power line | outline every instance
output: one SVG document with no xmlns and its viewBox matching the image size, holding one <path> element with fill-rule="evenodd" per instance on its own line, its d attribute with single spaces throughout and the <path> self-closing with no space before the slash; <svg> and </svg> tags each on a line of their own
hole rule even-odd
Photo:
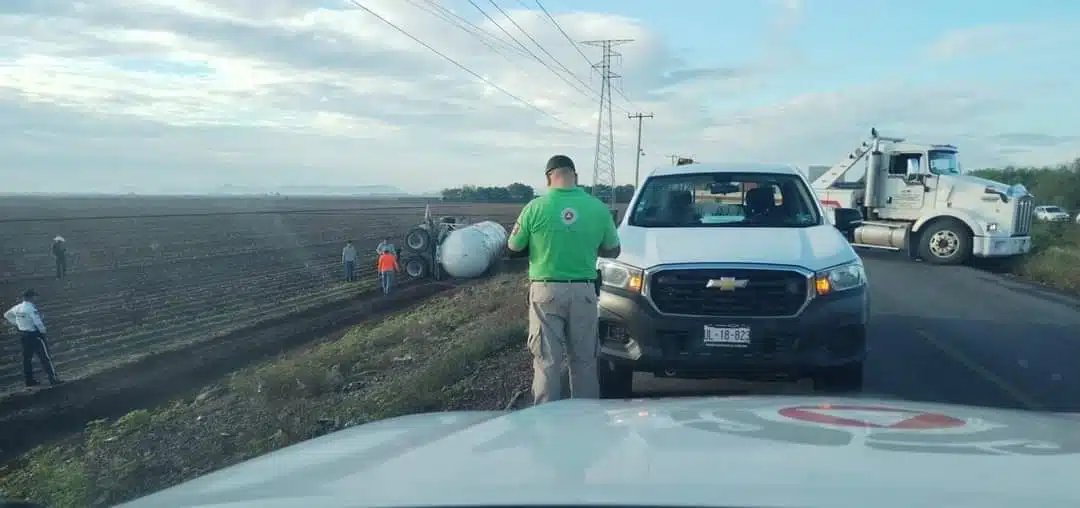
<svg viewBox="0 0 1080 508">
<path fill-rule="evenodd" d="M 460 29 L 474 36 L 483 42 L 496 53 L 503 54 L 489 44 L 486 39 L 494 41 L 503 47 L 509 49 L 522 56 L 530 56 L 520 48 L 498 37 L 489 34 L 486 30 L 444 6 L 440 5 L 437 0 L 422 0 L 427 4 L 428 8 L 424 10 L 437 16 Z M 406 0 L 415 6 L 420 7 L 414 0 Z M 430 9 L 436 9 L 439 12 L 434 12 Z"/>
<path fill-rule="evenodd" d="M 402 28 L 362 4 L 357 0 L 347 0 L 353 5 L 365 11 L 432 52 L 479 80 L 535 111 L 554 120 L 559 123 L 568 127 L 574 130 L 581 131 L 582 129 L 567 122 L 538 107 L 485 78 L 479 74 L 421 40 Z"/>
<path fill-rule="evenodd" d="M 530 56 L 550 71 L 557 77 L 569 86 L 578 92 L 590 97 L 593 95 L 587 84 L 584 92 L 545 61 L 530 50 L 519 40 L 510 33 L 473 0 L 467 0 L 467 1 L 502 32 L 522 48 Z"/>
<path fill-rule="evenodd" d="M 579 46 L 579 43 L 572 38 L 562 27 L 553 16 L 539 0 L 534 0 L 536 4 L 541 10 L 547 18 L 556 28 L 570 44 L 582 57 L 590 66 L 594 65 L 592 61 L 582 50 Z M 632 106 L 636 108 L 635 103 L 625 95 L 622 90 L 616 88 L 615 91 Z"/>
<path fill-rule="evenodd" d="M 499 6 L 495 0 L 488 0 L 492 5 L 535 45 L 558 65 L 568 74 L 573 77 L 587 89 L 595 94 L 590 85 L 584 81 L 572 71 L 565 66 L 560 60 L 553 55 L 529 33 L 522 27 L 504 10 Z"/>
<path fill-rule="evenodd" d="M 416 0 L 405 0 L 416 7 L 429 13 L 465 32 L 473 36 L 492 51 L 500 56 L 508 62 L 524 72 L 525 71 L 520 64 L 494 46 L 488 39 L 488 38 L 524 56 L 529 56 L 519 48 L 511 45 L 505 41 L 489 34 L 481 28 L 478 27 L 467 20 L 458 16 L 444 7 L 435 3 L 435 0 L 424 0 L 429 5 L 425 6 L 416 3 Z M 468 27 L 475 28 L 476 32 L 472 31 Z M 433 12 L 432 8 L 440 10 Z"/>
</svg>

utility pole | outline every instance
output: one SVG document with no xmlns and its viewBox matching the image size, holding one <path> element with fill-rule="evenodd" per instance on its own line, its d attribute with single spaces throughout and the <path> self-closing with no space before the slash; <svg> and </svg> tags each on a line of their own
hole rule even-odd
<svg viewBox="0 0 1080 508">
<path fill-rule="evenodd" d="M 600 72 L 601 78 L 600 106 L 598 120 L 594 160 L 593 195 L 603 201 L 605 196 L 599 195 L 601 186 L 607 186 L 608 198 L 612 210 L 616 210 L 614 143 L 612 115 L 612 81 L 621 77 L 612 71 L 612 58 L 621 55 L 614 48 L 619 45 L 632 42 L 632 39 L 609 39 L 605 40 L 584 41 L 583 44 L 602 48 L 601 61 L 592 66 Z"/>
<path fill-rule="evenodd" d="M 640 160 L 643 154 L 642 147 L 642 136 L 643 118 L 653 118 L 653 113 L 645 114 L 639 112 L 635 114 L 629 114 L 628 119 L 638 119 L 637 140 L 637 153 L 635 165 L 635 173 L 633 185 L 634 189 L 636 190 L 639 184 Z"/>
</svg>

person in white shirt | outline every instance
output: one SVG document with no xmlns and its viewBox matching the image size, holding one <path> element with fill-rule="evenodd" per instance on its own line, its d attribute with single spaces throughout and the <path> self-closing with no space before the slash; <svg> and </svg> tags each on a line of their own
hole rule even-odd
<svg viewBox="0 0 1080 508">
<path fill-rule="evenodd" d="M 4 313 L 5 320 L 18 329 L 21 341 L 24 374 L 26 386 L 35 386 L 40 383 L 34 379 L 32 363 L 33 356 L 37 355 L 52 385 L 63 382 L 57 377 L 45 334 L 46 328 L 39 312 L 34 303 L 37 294 L 33 289 L 28 289 L 23 293 L 22 302 L 12 307 Z"/>
<path fill-rule="evenodd" d="M 347 241 L 342 253 L 342 259 L 346 281 L 355 281 L 357 277 L 355 277 L 357 257 L 358 254 L 356 249 L 351 240 Z"/>
<path fill-rule="evenodd" d="M 389 239 L 383 239 L 378 245 L 376 249 L 376 254 L 379 255 L 385 252 L 389 252 L 396 255 L 395 249 L 393 245 L 389 241 Z"/>
</svg>

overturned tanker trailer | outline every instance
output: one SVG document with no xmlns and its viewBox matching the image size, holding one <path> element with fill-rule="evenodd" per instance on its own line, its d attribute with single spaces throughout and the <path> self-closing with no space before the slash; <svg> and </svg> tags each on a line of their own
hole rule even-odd
<svg viewBox="0 0 1080 508">
<path fill-rule="evenodd" d="M 465 218 L 444 216 L 435 221 L 428 206 L 422 223 L 410 229 L 405 236 L 401 264 L 408 276 L 415 279 L 428 278 L 442 280 L 448 277 L 459 278 L 473 278 L 485 274 L 502 258 L 507 239 L 507 231 L 501 223 L 488 221 L 469 224 Z"/>
</svg>

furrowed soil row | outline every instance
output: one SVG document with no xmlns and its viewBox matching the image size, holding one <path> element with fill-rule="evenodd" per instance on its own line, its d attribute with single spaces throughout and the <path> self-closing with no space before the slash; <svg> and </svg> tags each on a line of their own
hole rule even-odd
<svg viewBox="0 0 1080 508">
<path fill-rule="evenodd" d="M 456 287 L 451 284 L 426 282 L 410 284 L 388 297 L 372 295 L 324 304 L 267 320 L 252 326 L 230 332 L 214 340 L 201 342 L 188 347 L 146 356 L 135 362 L 111 370 L 95 373 L 75 382 L 49 389 L 12 395 L 0 401 L 0 461 L 6 462 L 38 444 L 82 429 L 88 421 L 103 418 L 115 418 L 137 408 L 149 407 L 173 398 L 185 396 L 204 385 L 256 361 L 278 355 L 289 349 L 335 333 L 347 327 L 407 308 L 435 294 Z"/>
<path fill-rule="evenodd" d="M 41 295 L 38 303 L 50 328 L 51 351 L 63 377 L 74 380 L 149 355 L 215 339 L 261 321 L 339 301 L 373 287 L 375 244 L 384 237 L 400 243 L 399 237 L 422 217 L 423 205 L 406 210 L 371 210 L 371 215 L 259 216 L 260 223 L 205 219 L 141 219 L 76 222 L 94 245 L 130 255 L 129 260 L 112 257 L 112 261 L 96 268 L 72 270 L 63 282 L 52 278 L 52 261 L 47 249 L 39 257 L 39 267 L 46 275 L 0 281 L 0 296 L 13 303 L 24 288 L 33 286 Z M 22 390 L 21 369 L 17 340 L 0 341 L 0 394 Z M 512 222 L 521 205 L 458 205 L 432 210 L 436 214 Z M 356 283 L 343 284 L 339 252 L 345 238 L 352 238 L 361 254 Z M 4 231 L 13 225 L 0 224 L 6 245 L 9 238 L 27 239 L 25 232 Z M 144 245 L 157 234 L 157 257 L 149 257 L 147 249 L 131 245 Z M 185 257 L 168 260 L 166 253 L 175 255 L 178 249 Z M 69 243 L 76 243 L 65 230 Z"/>
</svg>

